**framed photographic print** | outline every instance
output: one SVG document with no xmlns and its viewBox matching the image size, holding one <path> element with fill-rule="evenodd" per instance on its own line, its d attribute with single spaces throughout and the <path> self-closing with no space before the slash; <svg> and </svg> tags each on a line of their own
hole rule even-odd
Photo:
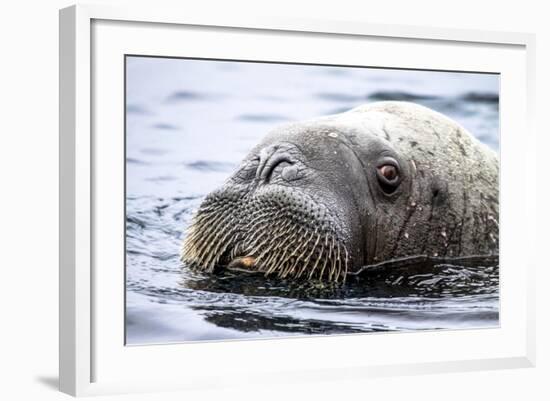
<svg viewBox="0 0 550 401">
<path fill-rule="evenodd" d="M 532 35 L 318 21 L 262 19 L 220 20 L 207 16 L 76 5 L 60 12 L 60 203 L 60 390 L 75 395 L 196 388 L 266 382 L 352 377 L 358 380 L 373 376 L 530 366 L 534 363 L 534 288 L 529 257 L 534 209 L 526 143 L 535 140 L 531 127 L 534 43 Z"/>
</svg>

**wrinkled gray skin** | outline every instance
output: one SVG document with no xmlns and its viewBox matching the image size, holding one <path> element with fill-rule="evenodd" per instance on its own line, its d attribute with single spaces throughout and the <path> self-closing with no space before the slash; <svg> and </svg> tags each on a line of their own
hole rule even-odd
<svg viewBox="0 0 550 401">
<path fill-rule="evenodd" d="M 220 188 L 207 196 L 194 218 L 182 250 L 182 261 L 211 272 L 217 266 L 256 271 L 287 277 L 342 281 L 348 272 L 357 271 L 360 267 L 402 257 L 421 255 L 450 257 L 498 254 L 499 234 L 499 162 L 495 153 L 450 119 L 425 107 L 405 102 L 380 102 L 361 106 L 344 113 L 279 127 L 270 133 L 249 153 L 236 173 Z M 380 176 L 379 167 L 388 163 L 398 168 L 397 184 L 388 186 Z"/>
</svg>

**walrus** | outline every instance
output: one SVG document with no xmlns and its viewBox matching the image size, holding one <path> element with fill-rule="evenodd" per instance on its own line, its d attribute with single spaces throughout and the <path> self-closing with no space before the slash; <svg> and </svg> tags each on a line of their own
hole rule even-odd
<svg viewBox="0 0 550 401">
<path fill-rule="evenodd" d="M 396 260 L 481 258 L 499 254 L 499 162 L 496 153 L 451 119 L 426 107 L 407 102 L 384 101 L 363 105 L 345 112 L 277 127 L 252 149 L 235 173 L 219 188 L 208 194 L 193 217 L 183 244 L 181 258 L 184 263 L 207 272 L 220 268 L 258 272 L 283 278 L 343 282 L 347 276 L 368 266 Z"/>
</svg>

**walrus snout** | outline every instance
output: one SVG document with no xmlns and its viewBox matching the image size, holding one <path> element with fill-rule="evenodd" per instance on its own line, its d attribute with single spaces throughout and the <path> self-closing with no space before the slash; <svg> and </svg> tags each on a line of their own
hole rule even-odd
<svg viewBox="0 0 550 401">
<path fill-rule="evenodd" d="M 248 186 L 228 185 L 208 195 L 195 215 L 187 233 L 182 252 L 182 260 L 190 266 L 211 272 L 220 267 L 237 271 L 260 272 L 266 275 L 274 274 L 282 278 L 290 277 L 336 281 L 345 280 L 347 270 L 352 261 L 348 250 L 347 233 L 335 212 L 302 190 L 270 183 L 270 185 Z"/>
</svg>

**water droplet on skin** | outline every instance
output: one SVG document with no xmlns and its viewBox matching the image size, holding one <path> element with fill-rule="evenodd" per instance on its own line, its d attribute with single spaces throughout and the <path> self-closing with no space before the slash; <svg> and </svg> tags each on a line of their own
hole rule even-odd
<svg viewBox="0 0 550 401">
<path fill-rule="evenodd" d="M 332 138 L 337 138 L 338 136 L 339 135 L 335 132 L 331 132 L 327 135 Z"/>
<path fill-rule="evenodd" d="M 406 232 L 405 231 L 404 236 L 407 240 L 409 238 L 409 234 Z"/>
</svg>

